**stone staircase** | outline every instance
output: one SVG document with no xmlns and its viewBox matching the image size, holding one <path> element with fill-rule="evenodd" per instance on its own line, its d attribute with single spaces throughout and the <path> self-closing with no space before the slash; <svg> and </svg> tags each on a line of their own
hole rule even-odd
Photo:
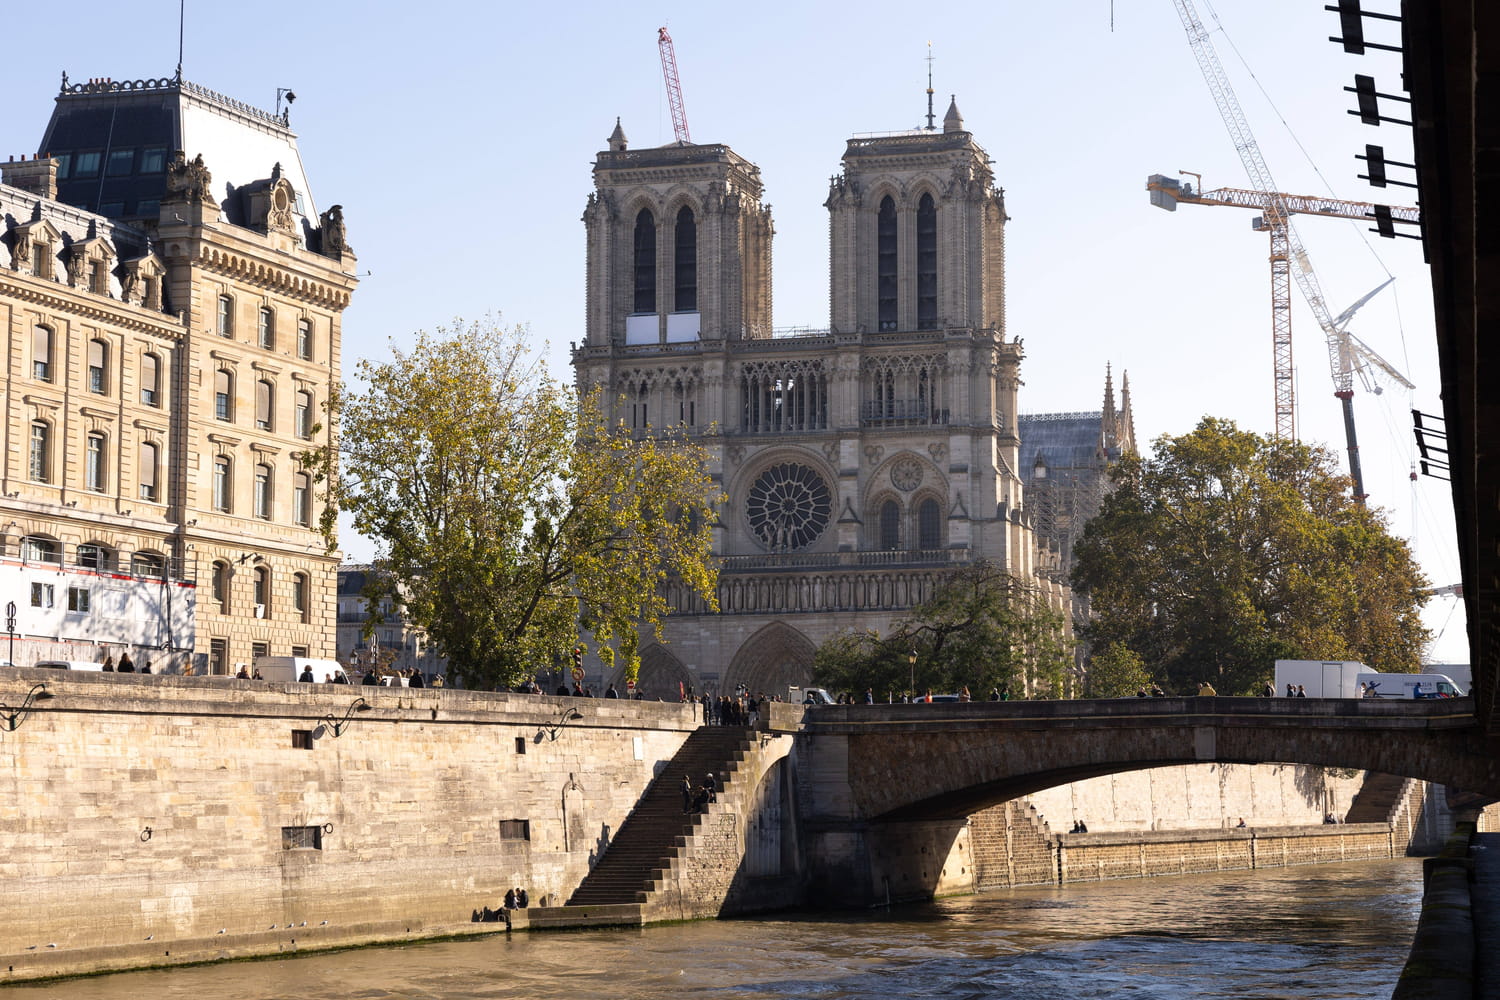
<svg viewBox="0 0 1500 1000">
<path fill-rule="evenodd" d="M 605 852 L 567 902 L 567 907 L 594 907 L 641 903 L 655 889 L 690 836 L 704 823 L 706 813 L 683 814 L 680 786 L 685 773 L 697 789 L 706 773 L 715 773 L 721 798 L 733 781 L 740 763 L 754 744 L 754 731 L 746 727 L 704 726 L 695 731 L 649 788 L 611 840 Z"/>
<path fill-rule="evenodd" d="M 1363 783 L 1353 799 L 1344 820 L 1346 824 L 1367 823 L 1389 823 L 1393 809 L 1404 795 L 1407 779 L 1399 776 L 1367 771 Z"/>
</svg>

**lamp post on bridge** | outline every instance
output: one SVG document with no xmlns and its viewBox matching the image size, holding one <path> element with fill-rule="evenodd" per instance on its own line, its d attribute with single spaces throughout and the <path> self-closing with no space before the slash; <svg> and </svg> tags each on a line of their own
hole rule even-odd
<svg viewBox="0 0 1500 1000">
<path fill-rule="evenodd" d="M 908 657 L 909 667 L 909 680 L 908 703 L 916 703 L 914 679 L 914 670 L 917 659 L 917 653 L 914 647 L 910 652 Z"/>
</svg>

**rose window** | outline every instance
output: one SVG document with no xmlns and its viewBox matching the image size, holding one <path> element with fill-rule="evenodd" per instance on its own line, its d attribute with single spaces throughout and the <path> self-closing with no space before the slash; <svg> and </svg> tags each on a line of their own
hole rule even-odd
<svg viewBox="0 0 1500 1000">
<path fill-rule="evenodd" d="M 832 510 L 829 490 L 821 476 L 807 466 L 784 462 L 763 471 L 750 488 L 746 504 L 746 518 L 755 537 L 769 548 L 779 551 L 803 549 L 817 539 L 828 526 Z"/>
</svg>

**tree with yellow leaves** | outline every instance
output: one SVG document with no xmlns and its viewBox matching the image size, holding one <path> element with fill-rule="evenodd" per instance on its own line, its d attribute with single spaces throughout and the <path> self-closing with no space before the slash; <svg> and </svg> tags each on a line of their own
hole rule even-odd
<svg viewBox="0 0 1500 1000">
<path fill-rule="evenodd" d="M 505 329 L 493 320 L 419 334 L 415 346 L 385 362 L 362 361 L 357 370 L 365 389 L 341 392 L 333 403 L 341 423 L 338 451 L 305 455 L 324 485 L 323 527 L 331 542 L 337 515 L 347 511 L 358 531 L 376 541 L 390 594 L 469 688 L 509 687 L 562 660 L 585 633 L 609 667 L 620 657 L 630 678 L 638 669 L 637 629 L 655 629 L 668 610 L 661 585 L 674 576 L 714 607 L 717 570 L 712 564 L 709 531 L 722 498 L 706 472 L 703 450 L 675 435 L 640 436 L 604 422 L 597 393 L 583 398 L 549 376 L 529 354 L 522 328 Z"/>
</svg>

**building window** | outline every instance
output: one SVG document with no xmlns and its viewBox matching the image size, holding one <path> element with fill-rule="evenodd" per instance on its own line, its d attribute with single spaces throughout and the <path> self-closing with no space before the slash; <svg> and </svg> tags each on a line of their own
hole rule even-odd
<svg viewBox="0 0 1500 1000">
<path fill-rule="evenodd" d="M 897 269 L 897 218 L 894 201 L 890 196 L 885 196 L 879 206 L 877 224 L 877 318 L 879 331 L 893 331 L 897 329 L 898 282 Z"/>
<path fill-rule="evenodd" d="M 892 500 L 888 500 L 881 506 L 879 516 L 880 548 L 887 551 L 900 549 L 900 507 L 898 503 Z"/>
<path fill-rule="evenodd" d="M 89 433 L 86 440 L 85 487 L 93 492 L 104 492 L 106 485 L 106 439 L 103 433 Z"/>
<path fill-rule="evenodd" d="M 70 613 L 81 614 L 87 614 L 90 609 L 90 593 L 87 588 L 77 587 L 67 587 L 67 609 Z"/>
<path fill-rule="evenodd" d="M 274 387 L 270 380 L 261 379 L 256 382 L 256 425 L 259 430 L 273 430 Z"/>
<path fill-rule="evenodd" d="M 54 585 L 49 583 L 32 582 L 30 586 L 30 605 L 35 608 L 50 609 L 54 606 Z"/>
<path fill-rule="evenodd" d="M 656 313 L 656 227 L 654 218 L 648 209 L 643 209 L 637 216 L 634 232 L 634 284 L 633 313 Z"/>
<path fill-rule="evenodd" d="M 696 311 L 696 226 L 693 212 L 685 205 L 677 214 L 674 244 L 674 310 L 681 312 Z"/>
<path fill-rule="evenodd" d="M 272 470 L 270 466 L 264 463 L 260 463 L 255 466 L 254 475 L 254 516 L 263 519 L 270 519 L 272 508 Z"/>
<path fill-rule="evenodd" d="M 102 570 L 111 568 L 113 561 L 109 550 L 101 545 L 89 543 L 79 545 L 76 550 L 76 564 L 80 567 L 97 570 Z"/>
<path fill-rule="evenodd" d="M 150 552 L 139 552 L 132 555 L 131 572 L 137 576 L 159 579 L 165 578 L 165 558 L 158 553 Z"/>
<path fill-rule="evenodd" d="M 919 202 L 916 221 L 917 259 L 917 329 L 922 330 L 937 329 L 937 215 L 934 201 L 930 193 L 924 193 Z"/>
<path fill-rule="evenodd" d="M 269 570 L 263 567 L 256 567 L 254 571 L 253 584 L 254 608 L 254 617 L 267 620 L 271 617 L 270 610 L 270 599 L 271 591 Z"/>
<path fill-rule="evenodd" d="M 49 539 L 31 536 L 22 539 L 21 554 L 23 562 L 61 565 L 60 552 L 55 542 Z"/>
<path fill-rule="evenodd" d="M 306 317 L 298 319 L 297 330 L 297 340 L 296 344 L 297 356 L 302 360 L 312 360 L 312 321 Z"/>
<path fill-rule="evenodd" d="M 131 149 L 112 150 L 107 158 L 105 172 L 107 176 L 127 176 L 132 173 L 134 166 L 135 151 Z"/>
<path fill-rule="evenodd" d="M 151 442 L 142 442 L 140 446 L 139 467 L 140 499 L 154 502 L 158 500 L 158 479 L 157 475 L 159 456 L 158 446 Z"/>
<path fill-rule="evenodd" d="M 310 579 L 306 574 L 298 573 L 293 577 L 293 607 L 299 621 L 306 623 L 310 621 Z"/>
<path fill-rule="evenodd" d="M 303 390 L 298 390 L 295 396 L 295 411 L 294 422 L 296 435 L 304 439 L 311 439 L 313 431 L 313 398 L 310 392 Z"/>
<path fill-rule="evenodd" d="M 222 421 L 233 421 L 233 402 L 234 396 L 233 375 L 228 369 L 221 369 L 216 372 L 215 379 L 215 417 Z"/>
<path fill-rule="evenodd" d="M 140 383 L 140 403 L 157 408 L 160 404 L 160 380 L 161 366 L 160 359 L 156 354 L 148 353 L 142 356 L 139 379 Z"/>
<path fill-rule="evenodd" d="M 211 675 L 222 676 L 227 676 L 229 672 L 228 667 L 229 657 L 228 648 L 228 639 L 214 638 L 210 640 L 210 657 L 209 670 Z"/>
<path fill-rule="evenodd" d="M 141 174 L 163 173 L 165 169 L 167 150 L 163 147 L 148 147 L 141 151 L 139 170 Z"/>
<path fill-rule="evenodd" d="M 53 278 L 53 261 L 52 246 L 49 242 L 39 241 L 33 243 L 32 249 L 33 257 L 34 273 L 38 278 L 49 279 Z"/>
<path fill-rule="evenodd" d="M 309 654 L 308 647 L 302 646 L 291 646 L 291 655 L 295 657 L 301 657 L 306 658 Z"/>
<path fill-rule="evenodd" d="M 302 527 L 310 526 L 311 520 L 312 494 L 311 475 L 306 473 L 297 473 L 294 480 L 293 504 L 294 522 Z"/>
<path fill-rule="evenodd" d="M 921 502 L 918 508 L 918 548 L 922 550 L 935 550 L 941 547 L 941 511 L 937 500 L 929 498 Z"/>
<path fill-rule="evenodd" d="M 273 350 L 275 346 L 275 327 L 274 312 L 269 308 L 263 307 L 258 310 L 258 342 L 260 347 L 267 350 Z"/>
<path fill-rule="evenodd" d="M 309 730 L 294 730 L 291 731 L 291 744 L 293 749 L 310 750 L 314 749 L 313 731 Z"/>
<path fill-rule="evenodd" d="M 234 333 L 234 301 L 230 295 L 219 295 L 217 303 L 217 333 L 224 337 L 232 337 Z"/>
<path fill-rule="evenodd" d="M 227 456 L 220 456 L 215 459 L 213 481 L 213 506 L 216 511 L 229 512 L 232 508 L 232 460 Z"/>
<path fill-rule="evenodd" d="M 252 642 L 251 651 L 252 665 L 257 659 L 269 656 L 269 643 L 262 641 Z"/>
<path fill-rule="evenodd" d="M 89 341 L 87 352 L 87 367 L 88 391 L 97 394 L 105 394 L 107 390 L 107 381 L 106 377 L 108 350 L 107 344 L 103 340 L 94 339 Z"/>
<path fill-rule="evenodd" d="M 284 850 L 322 850 L 322 826 L 295 826 L 281 828 L 282 838 L 282 845 Z"/>
<path fill-rule="evenodd" d="M 52 366 L 51 362 L 53 331 L 48 327 L 39 325 L 34 328 L 33 337 L 33 347 L 32 374 L 35 379 L 48 382 L 52 381 Z"/>
<path fill-rule="evenodd" d="M 31 480 L 42 483 L 50 483 L 50 424 L 42 420 L 32 421 L 29 448 L 29 476 Z"/>
<path fill-rule="evenodd" d="M 101 152 L 79 152 L 73 166 L 72 176 L 76 178 L 91 178 L 97 176 L 100 168 Z"/>
<path fill-rule="evenodd" d="M 643 381 L 639 386 L 636 398 L 632 405 L 632 427 L 636 429 L 643 429 L 649 427 L 649 385 Z"/>
<path fill-rule="evenodd" d="M 89 288 L 95 294 L 105 295 L 109 293 L 109 270 L 106 260 L 96 259 L 89 262 L 89 276 L 88 280 Z"/>
<path fill-rule="evenodd" d="M 523 819 L 499 820 L 499 832 L 501 840 L 522 841 L 529 841 L 529 820 Z"/>
<path fill-rule="evenodd" d="M 211 598 L 217 606 L 219 614 L 230 614 L 230 586 L 229 582 L 230 568 L 228 563 L 224 561 L 217 561 L 212 564 L 211 579 Z"/>
</svg>

